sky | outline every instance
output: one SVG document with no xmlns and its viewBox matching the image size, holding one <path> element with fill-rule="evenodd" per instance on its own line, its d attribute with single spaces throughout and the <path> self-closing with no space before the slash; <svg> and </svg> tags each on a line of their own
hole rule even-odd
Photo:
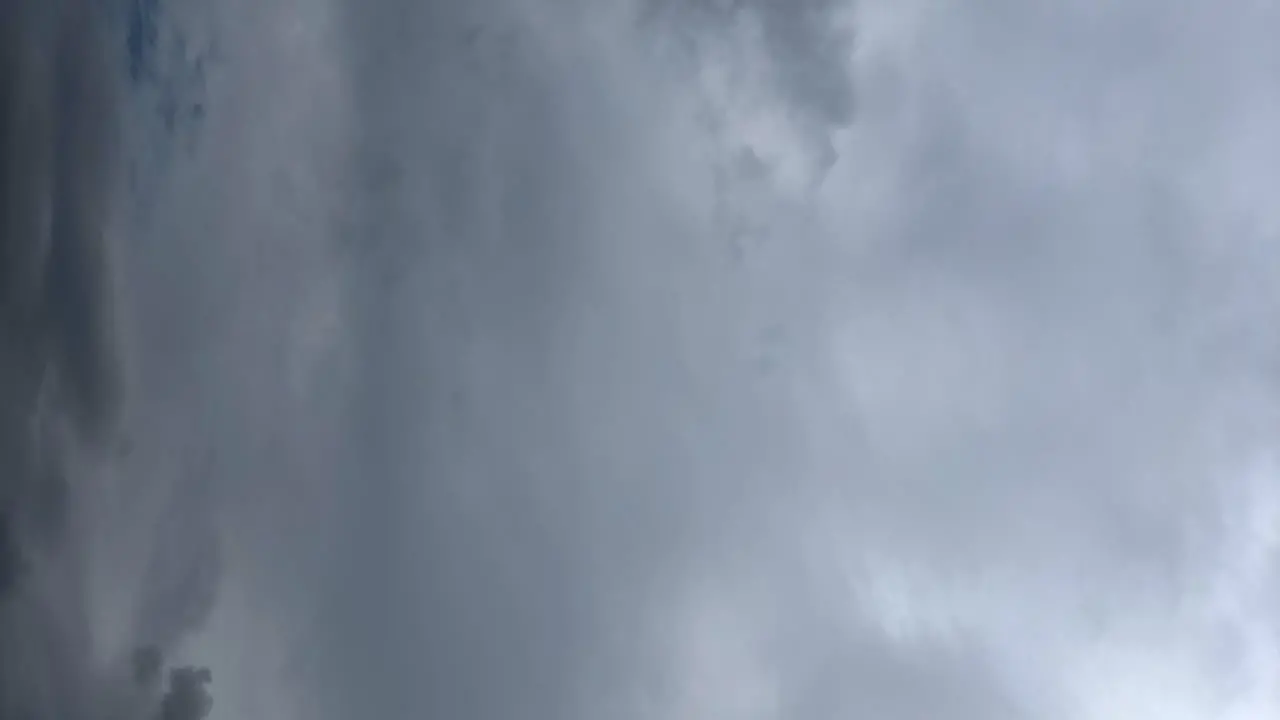
<svg viewBox="0 0 1280 720">
<path fill-rule="evenodd" d="M 1280 714 L 1280 411 L 1274 317 L 1280 306 L 1280 217 L 1268 190 L 1280 184 L 1279 6 L 1264 0 L 790 0 L 121 0 L 0 0 L 0 249 L 4 250 L 0 377 L 0 718 L 155 718 L 162 689 L 129 678 L 130 655 L 140 644 L 162 648 L 166 665 L 209 667 L 213 720 L 359 717 L 564 720 L 929 720 L 1255 720 Z"/>
</svg>

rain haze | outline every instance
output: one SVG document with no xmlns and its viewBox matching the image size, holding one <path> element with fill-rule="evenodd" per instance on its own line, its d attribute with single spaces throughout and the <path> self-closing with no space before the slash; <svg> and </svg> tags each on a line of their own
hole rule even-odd
<svg viewBox="0 0 1280 720">
<path fill-rule="evenodd" d="M 446 719 L 457 720 L 1257 720 L 1280 717 L 1280 226 L 1280 5 L 1262 0 L 111 0 L 0 0 L 0 720 Z"/>
</svg>

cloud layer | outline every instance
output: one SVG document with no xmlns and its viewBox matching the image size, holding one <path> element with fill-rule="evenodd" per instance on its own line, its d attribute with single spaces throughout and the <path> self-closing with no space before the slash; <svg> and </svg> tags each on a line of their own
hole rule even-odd
<svg viewBox="0 0 1280 720">
<path fill-rule="evenodd" d="M 47 452 L 61 473 L 31 498 L 6 488 L 6 541 L 25 562 L 3 610 L 2 715 L 22 700 L 73 718 L 99 700 L 122 716 L 155 708 L 159 690 L 130 690 L 126 660 L 138 642 L 162 645 L 170 662 L 212 666 L 215 717 L 704 718 L 1252 718 L 1277 709 L 1275 354 L 1275 121 L 1273 10 L 1253 2 L 887 2 L 480 2 L 171 0 L 154 14 L 147 76 L 176 78 L 97 97 L 111 83 L 5 71 L 5 298 L 53 292 L 48 353 L 5 352 L 3 463 L 27 474 Z M 51 124 L 72 139 L 11 140 L 45 126 L 11 108 L 69 109 L 10 98 L 60 88 L 119 110 L 120 132 L 70 119 Z M 130 25 L 102 20 L 120 84 L 129 77 Z M 23 428 L 42 411 L 67 432 L 40 451 Z M 62 204 L 47 258 L 37 250 L 46 198 Z M 64 513 L 61 549 L 24 527 Z M 155 117 L 157 95 L 203 110 Z M 44 258 L 54 280 L 43 286 L 18 270 Z M 39 26 L 35 4 L 10 1 L 3 11 Z M 96 228 L 109 229 L 111 272 L 99 263 Z M 60 378 L 55 402 L 36 397 L 42 374 Z M 19 671 L 15 657 L 46 657 L 49 670 Z"/>
</svg>

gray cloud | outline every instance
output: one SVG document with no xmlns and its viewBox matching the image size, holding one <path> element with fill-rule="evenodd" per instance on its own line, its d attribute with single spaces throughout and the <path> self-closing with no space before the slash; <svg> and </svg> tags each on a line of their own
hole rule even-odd
<svg viewBox="0 0 1280 720">
<path fill-rule="evenodd" d="M 1268 592 L 1266 562 L 1227 576 L 1215 569 L 1260 540 L 1240 528 L 1241 497 L 1265 498 L 1267 437 L 1266 242 L 1227 214 L 1252 203 L 1239 158 L 1270 146 L 1223 106 L 1266 114 L 1247 93 L 1215 82 L 1249 65 L 1209 51 L 1216 37 L 1252 37 L 1230 13 L 1176 22 L 1144 3 L 1080 13 L 1045 2 L 1018 13 L 862 2 L 854 46 L 842 51 L 835 5 L 789 14 L 772 5 L 671 5 L 635 24 L 637 6 L 383 4 L 344 8 L 342 33 L 320 18 L 296 46 L 231 68 L 225 97 L 257 109 L 253 128 L 210 120 L 210 146 L 261 148 L 258 171 L 210 162 L 206 175 L 286 199 L 293 214 L 273 211 L 232 186 L 223 202 L 244 208 L 207 264 L 238 283 L 241 298 L 211 313 L 238 342 L 195 377 L 224 397 L 208 400 L 210 427 L 248 474 L 279 476 L 315 513 L 263 513 L 228 564 L 249 595 L 302 579 L 259 613 L 307 617 L 279 641 L 310 660 L 280 685 L 317 686 L 333 715 L 811 717 L 877 710 L 893 718 L 938 713 L 933 696 L 955 717 L 1090 716 L 1161 705 L 1149 678 L 1176 678 L 1181 693 L 1162 700 L 1225 717 L 1217 688 L 1242 682 L 1256 703 L 1266 642 L 1244 643 L 1254 670 L 1212 666 L 1211 649 L 1271 620 L 1240 610 Z M 252 662 L 260 645 L 220 638 L 247 615 L 216 612 L 202 647 Z M 295 94 L 263 92 L 251 80 L 308 65 Z M 274 384 L 288 366 L 328 395 L 305 400 Z M 291 35 L 264 9 L 246 48 Z M 343 109 L 313 127 L 293 105 L 303 96 Z M 806 184 L 825 142 L 840 156 L 819 190 Z M 693 49 L 675 62 L 660 52 L 673 33 Z M 755 234 L 734 262 L 734 224 Z M 264 276 L 249 272 L 248 254 L 278 263 Z M 230 697 L 254 681 L 218 675 Z M 323 170 L 315 182 L 289 174 L 303 163 Z M 282 339 L 308 337 L 305 361 Z M 289 541 L 275 523 L 316 542 Z M 1202 58 L 1195 73 L 1176 57 Z"/>
<path fill-rule="evenodd" d="M 139 690 L 126 659 L 138 642 L 155 642 L 176 668 L 207 662 L 218 678 L 213 717 L 701 718 L 1259 717 L 1275 709 L 1274 388 L 1272 202 L 1275 101 L 1268 92 L 1270 10 L 1246 3 L 1068 3 L 760 2 L 172 2 L 158 32 L 217 38 L 218 64 L 203 80 L 201 140 L 160 168 L 154 123 L 124 123 L 120 149 L 141 176 L 126 204 L 107 199 L 112 157 L 90 140 L 98 125 L 65 124 L 86 146 L 6 141 L 5 177 L 60 177 L 49 196 L 74 198 L 56 233 L 51 285 L 15 271 L 4 292 L 29 299 L 56 288 L 48 354 L 0 353 L 6 368 L 3 461 L 48 477 L 30 497 L 5 488 L 11 537 L 30 563 L 0 612 L 4 712 L 30 701 L 73 718 L 95 698 L 121 719 L 160 708 L 159 679 Z M 40 189 L 7 180 L 5 253 L 35 265 Z M 57 368 L 51 415 L 67 432 L 39 449 L 24 439 L 44 367 Z M 65 544 L 36 542 L 33 517 L 62 517 Z M 104 273 L 91 229 L 123 225 Z M 129 436 L 128 452 L 103 453 L 115 427 Z M 121 278 L 111 304 L 94 302 L 112 276 Z M 130 95 L 129 113 L 153 113 L 147 99 Z"/>
<path fill-rule="evenodd" d="M 112 496 L 123 509 L 138 499 L 116 488 L 102 488 L 118 450 L 124 386 L 116 308 L 116 258 L 122 159 L 122 86 L 114 72 L 114 36 L 106 15 L 86 2 L 42 3 L 13 0 L 0 4 L 0 178 L 0 341 L 4 358 L 0 372 L 0 544 L 3 548 L 3 582 L 0 588 L 0 716 L 30 718 L 148 717 L 151 702 L 131 696 L 129 682 L 115 678 L 114 661 L 103 657 L 103 634 L 97 625 L 100 570 L 109 569 L 113 548 L 98 544 L 102 524 L 124 520 L 97 501 Z M 198 526 L 210 510 L 189 492 L 184 502 L 197 508 L 171 520 L 178 523 L 161 542 L 167 551 L 188 554 L 162 571 L 173 578 L 144 577 L 144 620 L 167 647 L 198 626 L 209 583 L 201 583 L 214 565 L 200 553 Z M 121 575 L 107 580 L 113 589 L 130 585 L 131 578 Z"/>
<path fill-rule="evenodd" d="M 98 236 L 110 187 L 103 176 L 110 166 L 111 85 L 94 77 L 98 37 L 83 7 L 49 8 L 36 3 L 7 2 L 0 6 L 3 55 L 0 59 L 0 243 L 0 343 L 4 359 L 0 380 L 0 509 L 6 568 L 0 603 L 0 711 L 7 715 L 84 717 L 87 710 L 89 632 L 78 569 L 83 557 L 64 521 L 67 511 L 61 429 L 71 431 L 88 448 L 106 436 L 116 407 L 109 338 L 98 311 L 107 306 L 109 291 L 102 270 L 106 255 Z M 98 115 L 100 124 L 90 128 L 65 112 L 69 107 Z"/>
</svg>

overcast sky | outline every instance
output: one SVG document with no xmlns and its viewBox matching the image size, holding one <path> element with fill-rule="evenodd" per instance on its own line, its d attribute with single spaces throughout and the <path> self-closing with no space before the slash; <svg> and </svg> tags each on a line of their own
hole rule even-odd
<svg viewBox="0 0 1280 720">
<path fill-rule="evenodd" d="M 2 708 L 49 690 L 10 657 L 66 642 L 85 699 L 118 681 L 120 660 L 141 641 L 212 669 L 213 720 L 370 717 L 475 720 L 937 720 L 1255 720 L 1280 714 L 1280 468 L 1277 313 L 1280 309 L 1280 45 L 1280 6 L 1261 0 L 859 0 L 164 0 L 155 6 L 154 75 L 128 78 L 125 25 L 102 19 L 104 47 L 121 49 L 113 92 L 86 96 L 123 120 L 113 135 L 71 124 L 92 159 L 57 172 L 86 180 L 51 192 L 103 200 L 69 206 L 108 237 L 111 261 L 91 333 L 106 392 L 74 395 L 86 363 L 54 358 L 72 387 L 63 409 L 110 407 L 60 440 L 71 481 L 70 548 L 31 550 L 32 578 L 0 612 Z M 6 439 L 10 466 L 34 453 Z M 33 207 L 8 183 L 7 207 Z M 7 225 L 6 248 L 32 231 Z"/>
</svg>

